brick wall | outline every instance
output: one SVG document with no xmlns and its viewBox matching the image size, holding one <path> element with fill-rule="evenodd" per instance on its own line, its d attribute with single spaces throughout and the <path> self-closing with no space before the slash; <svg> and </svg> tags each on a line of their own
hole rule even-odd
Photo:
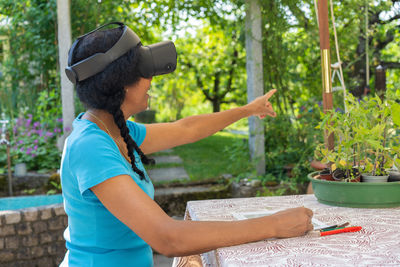
<svg viewBox="0 0 400 267">
<path fill-rule="evenodd" d="M 14 211 L 0 211 L 0 267 L 11 266 L 15 267 L 24 266 L 35 267 L 58 266 L 66 253 L 65 242 L 63 238 L 63 233 L 67 225 L 67 218 L 62 204 L 57 204 Z"/>
</svg>

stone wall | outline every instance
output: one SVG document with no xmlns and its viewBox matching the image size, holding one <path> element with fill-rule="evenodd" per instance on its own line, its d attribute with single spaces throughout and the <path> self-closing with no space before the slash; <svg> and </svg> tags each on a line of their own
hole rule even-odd
<svg viewBox="0 0 400 267">
<path fill-rule="evenodd" d="M 63 238 L 63 233 L 67 225 L 67 218 L 62 204 L 44 206 L 12 211 L 0 211 L 0 267 L 10 266 L 17 267 L 24 266 L 35 267 L 58 266 L 66 253 L 65 242 Z"/>
<path fill-rule="evenodd" d="M 21 176 L 17 176 L 13 175 L 12 180 L 12 185 L 14 196 L 27 195 L 24 191 L 25 190 L 35 189 L 34 194 L 46 194 L 49 189 L 54 189 L 54 187 L 48 184 L 51 180 L 59 183 L 59 174 L 56 173 L 52 174 L 41 174 L 33 172 L 29 172 L 25 175 Z M 0 197 L 8 197 L 8 179 L 7 174 L 2 174 L 0 177 Z"/>
</svg>

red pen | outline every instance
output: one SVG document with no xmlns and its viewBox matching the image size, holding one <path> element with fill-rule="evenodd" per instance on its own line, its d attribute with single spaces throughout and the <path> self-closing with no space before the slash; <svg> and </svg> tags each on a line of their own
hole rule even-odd
<svg viewBox="0 0 400 267">
<path fill-rule="evenodd" d="M 363 228 L 360 226 L 354 226 L 352 227 L 347 227 L 339 229 L 327 231 L 320 232 L 320 236 L 323 236 L 337 234 L 347 232 L 356 232 L 361 230 Z"/>
</svg>

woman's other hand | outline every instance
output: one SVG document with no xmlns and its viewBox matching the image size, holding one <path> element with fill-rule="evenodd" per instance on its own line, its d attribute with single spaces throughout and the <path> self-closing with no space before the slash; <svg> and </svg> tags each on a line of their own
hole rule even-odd
<svg viewBox="0 0 400 267">
<path fill-rule="evenodd" d="M 309 231 L 313 230 L 313 226 L 311 222 L 312 217 L 313 213 L 310 209 L 303 207 L 297 207 L 299 208 L 294 208 L 281 211 L 274 214 L 270 216 L 273 220 L 274 224 L 274 237 L 279 238 L 286 238 L 300 236 L 305 234 Z"/>
<path fill-rule="evenodd" d="M 267 115 L 272 117 L 276 117 L 276 113 L 275 113 L 271 103 L 269 102 L 269 98 L 278 90 L 274 89 L 268 92 L 264 95 L 257 98 L 248 104 L 247 103 L 247 107 L 250 109 L 252 116 L 257 116 L 261 119 L 265 118 Z"/>
</svg>

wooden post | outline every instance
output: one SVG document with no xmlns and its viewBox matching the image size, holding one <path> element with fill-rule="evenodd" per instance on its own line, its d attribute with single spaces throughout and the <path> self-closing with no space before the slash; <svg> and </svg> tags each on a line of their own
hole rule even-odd
<svg viewBox="0 0 400 267">
<path fill-rule="evenodd" d="M 323 99 L 323 109 L 325 113 L 333 108 L 332 86 L 331 81 L 331 75 L 330 52 L 329 33 L 328 10 L 327 0 L 318 0 L 318 18 L 320 42 L 321 56 L 322 82 L 323 93 L 322 91 Z M 329 135 L 325 131 L 325 142 L 326 146 L 329 150 L 333 150 L 334 146 L 334 138 L 333 134 Z"/>
<path fill-rule="evenodd" d="M 261 14 L 261 8 L 259 0 L 246 0 L 246 60 L 247 82 L 247 88 L 248 102 L 252 101 L 256 98 L 264 94 L 263 83 L 262 39 Z M 265 174 L 265 160 L 264 127 L 262 120 L 255 116 L 248 117 L 249 127 L 249 147 L 251 158 L 255 165 L 257 175 L 261 175 Z"/>
</svg>

